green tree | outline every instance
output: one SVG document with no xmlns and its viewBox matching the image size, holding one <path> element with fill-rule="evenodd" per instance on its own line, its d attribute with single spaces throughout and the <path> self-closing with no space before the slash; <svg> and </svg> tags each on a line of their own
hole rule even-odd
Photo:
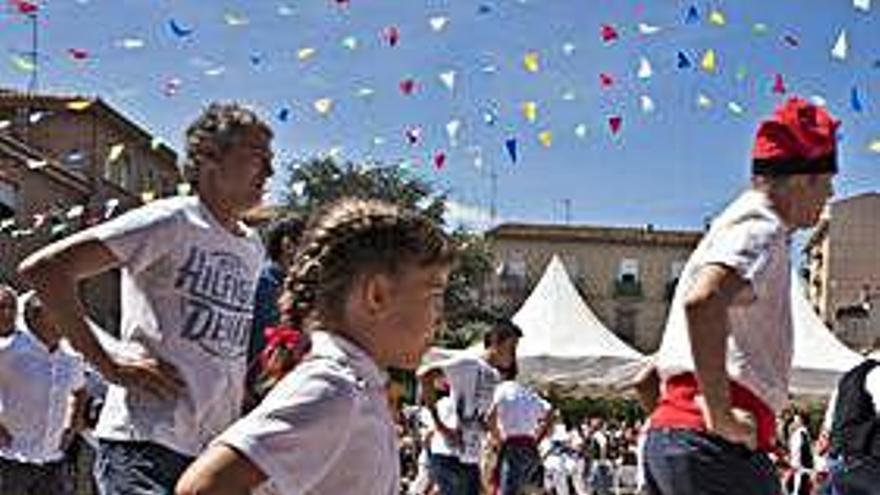
<svg viewBox="0 0 880 495">
<path fill-rule="evenodd" d="M 431 184 L 398 167 L 390 166 L 360 166 L 350 162 L 342 165 L 327 156 L 289 164 L 288 185 L 282 208 L 288 212 L 306 216 L 318 207 L 343 197 L 375 198 L 396 203 L 419 211 L 443 226 L 447 194 L 435 191 Z M 456 267 L 451 274 L 446 299 L 447 328 L 438 336 L 438 343 L 457 348 L 465 347 L 480 337 L 486 323 L 497 313 L 486 306 L 485 288 L 492 271 L 492 256 L 487 243 L 481 234 L 457 229 L 449 235 L 460 249 Z"/>
</svg>

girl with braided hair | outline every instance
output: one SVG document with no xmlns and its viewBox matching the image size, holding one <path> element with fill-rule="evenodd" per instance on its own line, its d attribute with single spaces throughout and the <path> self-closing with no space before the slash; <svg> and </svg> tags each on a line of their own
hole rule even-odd
<svg viewBox="0 0 880 495">
<path fill-rule="evenodd" d="M 308 224 L 287 279 L 281 301 L 283 324 L 306 331 L 313 347 L 302 363 L 281 380 L 258 407 L 217 438 L 183 476 L 177 488 L 178 495 L 211 494 L 246 494 L 256 487 L 282 495 L 308 493 L 382 495 L 398 493 L 399 472 L 395 430 L 385 397 L 385 367 L 414 369 L 442 318 L 444 293 L 455 250 L 443 231 L 422 216 L 385 202 L 344 198 L 318 213 Z"/>
</svg>

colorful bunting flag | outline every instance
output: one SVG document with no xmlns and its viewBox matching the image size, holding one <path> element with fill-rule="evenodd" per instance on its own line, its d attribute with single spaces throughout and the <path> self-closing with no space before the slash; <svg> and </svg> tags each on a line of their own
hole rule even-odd
<svg viewBox="0 0 880 495">
<path fill-rule="evenodd" d="M 697 103 L 698 107 L 703 109 L 707 109 L 711 108 L 712 104 L 712 100 L 707 96 L 705 94 L 699 93 L 697 97 Z"/>
<path fill-rule="evenodd" d="M 357 39 L 353 36 L 348 36 L 343 39 L 341 43 L 343 47 L 347 49 L 352 51 L 357 49 L 359 44 Z"/>
<path fill-rule="evenodd" d="M 703 70 L 709 73 L 714 73 L 716 70 L 716 55 L 714 50 L 710 49 L 705 52 L 701 62 L 701 66 Z"/>
<path fill-rule="evenodd" d="M 522 112 L 524 116 L 530 123 L 534 123 L 536 121 L 538 108 L 536 103 L 532 101 L 528 101 L 523 103 L 522 108 Z"/>
<path fill-rule="evenodd" d="M 447 25 L 449 21 L 449 18 L 444 16 L 434 16 L 429 19 L 429 24 L 431 28 L 434 32 L 438 32 L 443 30 Z"/>
<path fill-rule="evenodd" d="M 641 35 L 651 35 L 659 33 L 662 29 L 660 27 L 644 23 L 638 23 L 638 29 Z"/>
<path fill-rule="evenodd" d="M 680 50 L 677 54 L 677 67 L 680 69 L 686 69 L 692 66 L 691 62 L 685 53 Z"/>
<path fill-rule="evenodd" d="M 776 74 L 774 78 L 774 83 L 772 88 L 773 94 L 786 94 L 786 88 L 782 74 Z"/>
<path fill-rule="evenodd" d="M 585 124 L 581 123 L 582 124 L 577 124 L 574 130 L 574 135 L 580 139 L 584 139 L 587 135 L 587 127 Z"/>
<path fill-rule="evenodd" d="M 865 12 L 869 12 L 871 7 L 871 0 L 853 0 L 853 4 L 856 9 Z"/>
<path fill-rule="evenodd" d="M 878 138 L 869 143 L 868 148 L 869 151 L 880 154 L 880 138 Z"/>
<path fill-rule="evenodd" d="M 698 23 L 700 19 L 698 10 L 696 5 L 691 5 L 688 9 L 685 18 L 685 24 L 691 24 Z"/>
<path fill-rule="evenodd" d="M 316 53 L 316 49 L 311 47 L 305 47 L 297 51 L 297 59 L 301 61 L 305 61 L 313 57 Z"/>
<path fill-rule="evenodd" d="M 414 145 L 418 144 L 421 138 L 422 130 L 418 127 L 413 127 L 405 130 L 405 135 L 409 144 Z"/>
<path fill-rule="evenodd" d="M 224 16 L 224 20 L 227 25 L 231 27 L 237 27 L 244 26 L 249 24 L 249 20 L 245 16 L 231 12 L 227 12 Z"/>
<path fill-rule="evenodd" d="M 384 28 L 382 32 L 382 37 L 388 45 L 392 47 L 396 46 L 399 42 L 400 38 L 400 33 L 399 29 L 395 26 L 389 26 Z"/>
<path fill-rule="evenodd" d="M 399 88 L 401 92 L 405 95 L 409 96 L 415 91 L 416 87 L 416 83 L 414 79 L 409 78 L 404 80 L 399 83 Z"/>
<path fill-rule="evenodd" d="M 603 42 L 607 44 L 611 43 L 615 41 L 619 38 L 619 34 L 613 25 L 607 24 L 603 24 L 600 29 L 600 35 Z"/>
<path fill-rule="evenodd" d="M 13 65 L 16 69 L 22 72 L 33 72 L 36 70 L 36 66 L 33 61 L 26 58 L 22 56 L 13 54 L 11 58 Z"/>
<path fill-rule="evenodd" d="M 131 50 L 144 48 L 146 44 L 145 41 L 139 38 L 124 38 L 117 41 L 115 46 L 125 49 Z"/>
<path fill-rule="evenodd" d="M 507 151 L 509 157 L 512 163 L 516 164 L 518 160 L 517 139 L 512 137 L 505 140 L 505 147 Z"/>
<path fill-rule="evenodd" d="M 169 26 L 173 34 L 179 38 L 185 38 L 191 36 L 195 30 L 186 27 L 177 22 L 174 18 L 169 21 Z"/>
<path fill-rule="evenodd" d="M 847 59 L 848 45 L 847 38 L 845 29 L 841 29 L 841 30 L 833 47 L 831 53 L 832 58 L 843 61 Z"/>
<path fill-rule="evenodd" d="M 637 77 L 640 79 L 648 79 L 652 77 L 653 71 L 650 62 L 645 57 L 641 57 L 638 71 L 637 72 Z"/>
<path fill-rule="evenodd" d="M 331 111 L 333 107 L 333 100 L 329 98 L 321 98 L 313 102 L 313 107 L 319 115 L 324 116 L 328 115 Z"/>
<path fill-rule="evenodd" d="M 719 26 L 726 26 L 726 19 L 723 13 L 718 10 L 713 10 L 709 16 L 709 22 L 714 25 Z"/>
<path fill-rule="evenodd" d="M 68 53 L 74 61 L 82 61 L 86 60 L 89 56 L 89 52 L 83 49 L 73 48 L 69 48 Z"/>
<path fill-rule="evenodd" d="M 433 160 L 434 166 L 437 170 L 442 170 L 446 163 L 446 155 L 443 151 L 439 151 L 435 153 Z"/>
<path fill-rule="evenodd" d="M 732 113 L 738 115 L 742 115 L 744 112 L 744 108 L 738 103 L 733 101 L 729 101 L 731 102 L 728 102 L 728 108 Z"/>
<path fill-rule="evenodd" d="M 614 79 L 612 75 L 605 73 L 600 73 L 600 86 L 603 88 L 610 88 L 614 83 Z"/>
<path fill-rule="evenodd" d="M 451 70 L 440 73 L 439 78 L 446 88 L 450 91 L 454 91 L 455 84 L 456 78 L 456 71 Z"/>
<path fill-rule="evenodd" d="M 613 135 L 617 135 L 620 131 L 622 127 L 623 120 L 621 116 L 614 115 L 616 116 L 609 116 L 608 121 L 609 127 Z"/>
<path fill-rule="evenodd" d="M 640 95 L 640 105 L 642 112 L 648 114 L 653 113 L 656 107 L 654 102 L 650 96 L 646 95 Z"/>
<path fill-rule="evenodd" d="M 853 86 L 851 90 L 850 101 L 852 110 L 856 112 L 863 112 L 863 107 L 857 86 Z"/>
<path fill-rule="evenodd" d="M 567 56 L 571 56 L 576 50 L 576 45 L 570 42 L 567 42 L 562 45 L 562 50 L 563 54 Z"/>
<path fill-rule="evenodd" d="M 539 56 L 537 52 L 527 52 L 523 58 L 523 65 L 526 70 L 530 72 L 535 73 L 539 71 Z"/>
<path fill-rule="evenodd" d="M 552 146 L 553 138 L 552 132 L 550 130 L 546 130 L 538 133 L 538 140 L 544 147 L 548 148 Z"/>
<path fill-rule="evenodd" d="M 449 141 L 451 147 L 455 148 L 457 145 L 457 139 L 458 133 L 461 127 L 461 121 L 457 119 L 454 119 L 449 121 L 446 125 L 446 131 Z"/>
</svg>

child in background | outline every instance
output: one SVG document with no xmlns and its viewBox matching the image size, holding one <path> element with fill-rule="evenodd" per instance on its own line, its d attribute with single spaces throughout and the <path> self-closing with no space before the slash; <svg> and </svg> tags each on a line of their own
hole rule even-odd
<svg viewBox="0 0 880 495">
<path fill-rule="evenodd" d="M 210 494 L 245 494 L 269 480 L 271 489 L 282 495 L 309 493 L 383 495 L 398 493 L 399 471 L 395 429 L 385 396 L 386 367 L 414 369 L 442 318 L 444 293 L 454 253 L 451 243 L 441 230 L 424 217 L 384 202 L 345 198 L 319 213 L 306 229 L 282 296 L 282 323 L 305 330 L 311 337 L 311 351 L 304 361 L 282 379 L 259 406 L 216 439 L 183 476 L 177 488 L 179 495 Z"/>
</svg>

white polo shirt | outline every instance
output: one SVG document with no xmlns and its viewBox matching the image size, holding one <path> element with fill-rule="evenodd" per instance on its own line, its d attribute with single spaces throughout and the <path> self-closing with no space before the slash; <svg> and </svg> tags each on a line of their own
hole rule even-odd
<svg viewBox="0 0 880 495">
<path fill-rule="evenodd" d="M 793 331 L 791 318 L 790 287 L 789 236 L 787 227 L 773 210 L 765 193 L 748 189 L 719 216 L 691 256 L 684 268 L 670 308 L 670 313 L 657 357 L 658 372 L 664 380 L 678 374 L 695 371 L 684 305 L 685 298 L 701 269 L 710 264 L 719 264 L 732 268 L 748 285 L 728 311 L 729 323 L 726 368 L 729 377 L 752 392 L 777 414 L 787 401 L 793 351 Z"/>
<path fill-rule="evenodd" d="M 324 332 L 313 332 L 312 337 L 312 350 L 305 360 L 275 386 L 259 406 L 220 435 L 214 442 L 228 445 L 247 457 L 267 475 L 271 489 L 260 488 L 265 492 L 286 495 L 319 494 L 350 495 L 384 495 L 397 494 L 399 489 L 399 463 L 396 431 L 389 408 L 385 390 L 386 376 L 363 350 L 340 336 Z"/>
<path fill-rule="evenodd" d="M 0 448 L 0 457 L 20 462 L 40 464 L 62 460 L 64 454 L 61 450 L 62 435 L 68 415 L 70 394 L 85 387 L 84 366 L 82 359 L 63 341 L 51 353 L 39 339 L 26 331 L 16 330 L 12 335 L 0 338 L 0 421 L 12 437 L 11 446 Z"/>
<path fill-rule="evenodd" d="M 493 407 L 496 412 L 501 433 L 503 439 L 520 436 L 534 437 L 539 428 L 541 421 L 551 409 L 551 405 L 532 390 L 514 381 L 504 381 L 496 387 L 493 400 Z"/>
</svg>

